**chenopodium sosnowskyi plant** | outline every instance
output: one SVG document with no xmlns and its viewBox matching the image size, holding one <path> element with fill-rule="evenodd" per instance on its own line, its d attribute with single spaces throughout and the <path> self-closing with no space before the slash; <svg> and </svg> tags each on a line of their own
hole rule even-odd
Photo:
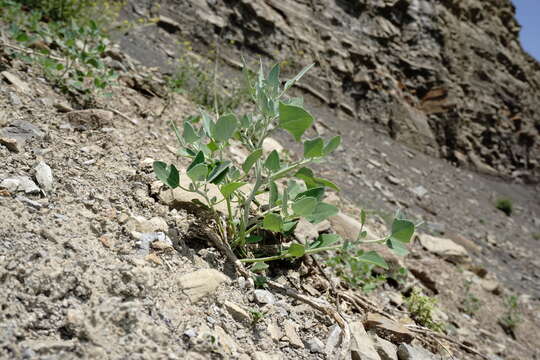
<svg viewBox="0 0 540 360">
<path fill-rule="evenodd" d="M 304 109 L 302 98 L 288 97 L 286 93 L 313 65 L 308 66 L 292 79 L 285 82 L 283 86 L 279 78 L 280 70 L 279 65 L 274 66 L 266 77 L 261 63 L 257 76 L 252 81 L 245 66 L 245 72 L 251 98 L 256 106 L 254 112 L 240 116 L 229 114 L 211 116 L 205 110 L 200 110 L 200 116 L 187 118 L 183 124 L 183 134 L 171 123 L 181 147 L 180 153 L 192 160 L 185 173 L 191 179 L 188 187 L 180 186 L 180 175 L 176 167 L 159 161 L 154 162 L 154 172 L 158 178 L 172 189 L 177 188 L 200 195 L 214 215 L 219 236 L 244 257 L 246 257 L 246 244 L 259 243 L 267 233 L 290 235 L 302 217 L 314 224 L 338 213 L 337 207 L 323 201 L 326 189 L 339 189 L 331 181 L 317 177 L 307 165 L 321 161 L 340 145 L 341 138 L 336 136 L 327 141 L 319 137 L 303 140 L 304 133 L 313 125 L 314 117 Z M 259 258 L 243 258 L 242 262 L 256 262 L 258 270 L 265 267 L 264 261 L 299 257 L 318 252 L 339 249 L 350 243 L 341 244 L 341 237 L 333 234 L 324 234 L 311 244 L 292 243 L 276 255 Z M 278 129 L 286 130 L 298 142 L 303 142 L 303 155 L 298 161 L 288 161 L 282 158 L 276 149 L 265 156 L 262 149 L 263 141 Z M 388 241 L 390 246 L 399 249 L 403 248 L 402 242 L 408 242 L 415 226 L 404 220 L 395 220 L 391 237 L 372 241 Z M 225 151 L 231 139 L 239 141 L 250 153 L 239 168 L 225 158 Z M 365 261 L 386 267 L 384 260 L 373 251 L 362 255 Z M 216 205 L 226 202 L 227 213 L 223 221 L 216 209 Z M 210 186 L 218 186 L 221 194 L 220 198 L 209 196 Z M 280 189 L 277 182 L 286 179 L 286 184 Z M 268 194 L 264 204 L 259 195 Z"/>
</svg>

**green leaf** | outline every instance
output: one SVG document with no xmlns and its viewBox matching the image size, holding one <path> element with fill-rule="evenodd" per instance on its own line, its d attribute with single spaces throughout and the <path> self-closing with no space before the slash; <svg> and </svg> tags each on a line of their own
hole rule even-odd
<svg viewBox="0 0 540 360">
<path fill-rule="evenodd" d="M 187 174 L 193 182 L 203 181 L 207 177 L 208 173 L 208 167 L 203 163 L 199 163 L 191 168 L 191 169 L 187 171 Z"/>
<path fill-rule="evenodd" d="M 211 117 L 210 116 L 206 111 L 202 110 L 201 113 L 203 121 L 203 129 L 205 133 L 208 137 L 211 137 L 213 126 L 214 128 L 214 124 Z"/>
<path fill-rule="evenodd" d="M 341 236 L 340 236 L 336 234 L 321 234 L 315 241 L 310 244 L 309 248 L 312 249 L 326 247 L 331 245 L 337 242 L 342 240 Z"/>
<path fill-rule="evenodd" d="M 324 144 L 322 138 L 318 138 L 304 141 L 304 157 L 307 158 L 311 158 L 322 157 L 323 155 L 323 150 Z"/>
<path fill-rule="evenodd" d="M 390 238 L 401 242 L 406 243 L 410 242 L 415 230 L 415 227 L 413 223 L 407 220 L 399 219 L 394 219 L 392 224 L 392 228 Z"/>
<path fill-rule="evenodd" d="M 336 191 L 340 191 L 340 189 L 337 185 L 330 181 L 326 179 L 317 177 L 312 178 L 315 186 L 323 186 L 329 188 L 330 188 Z"/>
<path fill-rule="evenodd" d="M 386 244 L 396 255 L 400 256 L 404 256 L 408 254 L 408 251 L 403 242 L 390 238 L 386 240 Z"/>
<path fill-rule="evenodd" d="M 231 138 L 236 130 L 238 126 L 238 121 L 233 114 L 228 114 L 220 117 L 215 125 L 212 129 L 212 137 L 215 141 L 220 142 L 224 142 Z"/>
<path fill-rule="evenodd" d="M 189 121 L 184 121 L 183 125 L 184 129 L 183 134 L 183 138 L 186 143 L 187 144 L 191 144 L 199 140 L 200 138 L 195 131 L 193 127 Z"/>
<path fill-rule="evenodd" d="M 228 172 L 229 168 L 232 164 L 230 161 L 225 161 L 223 162 L 218 162 L 214 168 L 212 170 L 208 176 L 208 177 L 207 181 L 211 183 L 216 184 L 220 183 L 224 178 Z"/>
<path fill-rule="evenodd" d="M 202 163 L 204 163 L 205 159 L 204 153 L 201 151 L 199 151 L 192 162 L 188 167 L 186 171 L 188 172 L 194 167 Z"/>
<path fill-rule="evenodd" d="M 267 81 L 266 81 L 269 88 L 269 94 L 274 98 L 278 96 L 279 94 L 280 83 L 279 80 L 280 68 L 279 64 L 276 64 L 271 70 L 268 77 Z"/>
<path fill-rule="evenodd" d="M 30 39 L 28 35 L 26 33 L 22 32 L 15 37 L 15 40 L 18 42 L 28 42 Z"/>
<path fill-rule="evenodd" d="M 314 211 L 318 203 L 317 199 L 313 197 L 304 197 L 292 204 L 292 209 L 295 214 L 299 216 L 307 216 L 311 215 Z"/>
<path fill-rule="evenodd" d="M 272 181 L 269 185 L 270 186 L 269 201 L 269 206 L 271 210 L 275 205 L 277 200 L 278 200 L 279 194 L 279 192 L 276 183 Z"/>
<path fill-rule="evenodd" d="M 335 215 L 339 212 L 338 208 L 330 204 L 322 202 L 318 203 L 314 210 L 312 214 L 306 217 L 308 221 L 315 224 L 320 222 L 330 217 Z"/>
<path fill-rule="evenodd" d="M 243 115 L 240 120 L 240 126 L 243 128 L 248 128 L 250 126 L 251 122 L 252 121 L 251 116 L 245 115 Z"/>
<path fill-rule="evenodd" d="M 296 194 L 295 200 L 297 200 L 303 197 L 313 197 L 317 199 L 318 201 L 322 201 L 325 191 L 324 187 L 318 187 L 316 188 L 312 188 L 306 191 L 302 192 L 297 195 Z"/>
<path fill-rule="evenodd" d="M 286 252 L 294 257 L 300 257 L 304 255 L 305 253 L 305 246 L 301 244 L 297 243 L 292 243 Z"/>
<path fill-rule="evenodd" d="M 365 253 L 358 257 L 357 258 L 358 261 L 371 264 L 387 269 L 389 268 L 387 264 L 383 258 L 375 251 L 370 251 Z"/>
<path fill-rule="evenodd" d="M 274 149 L 269 155 L 264 164 L 265 167 L 271 171 L 274 172 L 278 171 L 280 168 L 280 160 L 278 152 Z"/>
<path fill-rule="evenodd" d="M 248 183 L 244 182 L 232 182 L 221 186 L 220 190 L 222 194 L 225 198 L 229 197 L 238 189 Z"/>
<path fill-rule="evenodd" d="M 287 221 L 289 222 L 285 222 L 282 227 L 284 233 L 287 233 L 293 229 L 297 225 L 298 221 Z"/>
<path fill-rule="evenodd" d="M 367 215 L 364 209 L 362 209 L 361 212 L 360 217 L 360 221 L 362 226 L 365 225 L 366 221 Z"/>
<path fill-rule="evenodd" d="M 365 230 L 361 232 L 360 232 L 357 237 L 357 240 L 361 240 L 360 241 L 365 239 L 365 237 L 366 239 L 368 234 Z"/>
<path fill-rule="evenodd" d="M 283 193 L 281 207 L 281 213 L 284 215 L 282 216 L 288 217 L 288 209 L 289 193 L 289 189 L 287 188 L 283 190 Z"/>
<path fill-rule="evenodd" d="M 324 156 L 328 155 L 338 148 L 337 147 L 341 144 L 341 138 L 340 136 L 336 136 L 330 140 L 324 147 L 323 154 Z"/>
<path fill-rule="evenodd" d="M 287 81 L 284 86 L 284 91 L 288 90 L 290 87 L 294 85 L 296 81 L 300 80 L 307 71 L 311 69 L 314 65 L 315 64 L 310 64 L 300 71 L 294 78 Z"/>
<path fill-rule="evenodd" d="M 243 165 L 242 166 L 243 171 L 247 174 L 256 162 L 262 155 L 264 150 L 260 149 L 256 149 L 247 157 Z"/>
<path fill-rule="evenodd" d="M 274 213 L 269 213 L 264 217 L 263 222 L 263 228 L 270 231 L 275 232 L 281 232 L 282 230 L 283 222 L 282 217 Z"/>
<path fill-rule="evenodd" d="M 294 137 L 296 141 L 300 141 L 302 136 L 306 130 L 310 128 L 314 120 L 312 116 L 305 110 L 301 107 L 286 104 L 282 102 L 279 102 L 279 126 L 289 132 Z"/>
<path fill-rule="evenodd" d="M 250 269 L 251 271 L 256 273 L 257 272 L 261 272 L 269 268 L 269 265 L 264 262 L 256 262 Z"/>
<path fill-rule="evenodd" d="M 172 189 L 173 189 L 179 186 L 179 173 L 175 166 L 171 164 L 169 167 L 165 162 L 155 161 L 153 165 L 154 172 L 157 178 Z"/>
<path fill-rule="evenodd" d="M 261 235 L 250 235 L 250 236 L 246 238 L 246 244 L 252 244 L 260 242 L 263 238 Z"/>
</svg>

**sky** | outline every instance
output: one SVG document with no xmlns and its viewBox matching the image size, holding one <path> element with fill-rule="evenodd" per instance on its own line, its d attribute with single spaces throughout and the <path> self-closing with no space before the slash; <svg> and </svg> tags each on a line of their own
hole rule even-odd
<svg viewBox="0 0 540 360">
<path fill-rule="evenodd" d="M 522 28 L 520 34 L 520 38 L 522 46 L 528 53 L 540 61 L 540 0 L 512 0 L 516 7 L 517 19 Z"/>
</svg>

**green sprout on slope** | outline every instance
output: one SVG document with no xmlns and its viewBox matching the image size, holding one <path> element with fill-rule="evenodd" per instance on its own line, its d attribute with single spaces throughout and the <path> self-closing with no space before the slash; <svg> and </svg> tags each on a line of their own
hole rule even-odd
<svg viewBox="0 0 540 360">
<path fill-rule="evenodd" d="M 177 188 L 199 195 L 213 215 L 216 229 L 221 239 L 232 247 L 245 263 L 257 263 L 253 268 L 261 270 L 267 261 L 299 258 L 305 255 L 341 249 L 362 243 L 385 243 L 396 252 L 403 254 L 406 250 L 404 244 L 410 241 L 415 229 L 414 224 L 407 220 L 395 219 L 389 236 L 380 239 L 366 240 L 362 230 L 355 242 L 345 241 L 335 234 L 323 234 L 311 244 L 291 243 L 276 254 L 258 257 L 249 250 L 272 237 L 276 241 L 289 238 L 301 218 L 316 224 L 338 213 L 338 208 L 324 201 L 326 189 L 338 190 L 337 186 L 329 180 L 316 176 L 308 166 L 322 161 L 340 146 L 341 139 L 338 135 L 328 140 L 318 137 L 304 140 L 305 133 L 315 121 L 312 115 L 304 109 L 302 98 L 290 98 L 286 93 L 312 66 L 305 67 L 298 75 L 282 84 L 279 65 L 274 66 L 266 77 L 262 64 L 255 79 L 245 70 L 250 97 L 255 106 L 254 112 L 241 115 L 231 113 L 210 115 L 206 110 L 200 110 L 200 116 L 191 117 L 184 121 L 182 134 L 173 122 L 172 126 L 181 147 L 180 153 L 192 161 L 185 171 L 189 181 L 188 187 L 181 185 L 179 171 L 174 165 L 156 161 L 154 167 L 155 176 L 172 189 Z M 262 151 L 263 141 L 279 130 L 286 131 L 298 142 L 303 144 L 303 155 L 298 161 L 284 158 L 275 150 L 266 155 Z M 239 141 L 249 153 L 243 164 L 238 167 L 228 160 L 226 151 L 232 140 Z M 359 254 L 360 261 L 386 267 L 386 263 L 375 251 Z M 220 204 L 225 204 L 226 212 L 223 218 L 216 208 Z M 210 196 L 211 187 L 218 187 L 220 196 Z"/>
</svg>

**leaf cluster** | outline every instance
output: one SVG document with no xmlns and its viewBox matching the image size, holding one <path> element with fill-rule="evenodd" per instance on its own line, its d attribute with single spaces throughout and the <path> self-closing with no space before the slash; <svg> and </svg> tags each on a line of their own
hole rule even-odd
<svg viewBox="0 0 540 360">
<path fill-rule="evenodd" d="M 4 9 L 1 16 L 10 19 L 9 31 L 11 38 L 15 40 L 24 48 L 32 49 L 32 51 L 18 54 L 19 57 L 28 62 L 38 64 L 41 68 L 46 78 L 66 93 L 81 95 L 94 95 L 100 93 L 110 85 L 117 76 L 114 70 L 108 67 L 102 60 L 108 48 L 108 40 L 105 34 L 97 22 L 91 19 L 84 21 L 71 18 L 66 21 L 44 21 L 44 13 L 39 10 L 35 10 L 28 12 L 24 11 L 19 3 L 12 1 L 0 0 Z"/>
<path fill-rule="evenodd" d="M 253 103 L 254 111 L 239 115 L 232 113 L 210 113 L 202 108 L 199 115 L 187 118 L 182 125 L 182 131 L 172 122 L 172 126 L 180 146 L 179 154 L 190 159 L 190 164 L 182 175 L 174 165 L 158 161 L 154 163 L 155 174 L 167 186 L 198 194 L 204 199 L 205 205 L 214 212 L 219 235 L 244 257 L 248 255 L 247 245 L 259 244 L 270 235 L 275 239 L 290 237 L 302 217 L 314 225 L 338 213 L 338 208 L 324 201 L 327 189 L 339 190 L 337 186 L 329 180 L 317 176 L 308 165 L 322 161 L 340 146 L 341 139 L 338 135 L 329 139 L 305 137 L 305 133 L 313 124 L 316 119 L 304 108 L 302 98 L 287 97 L 287 92 L 312 66 L 306 67 L 292 79 L 282 83 L 279 77 L 280 71 L 279 65 L 274 66 L 266 75 L 262 65 L 255 77 L 245 70 L 249 96 Z M 254 271 L 264 270 L 267 261 L 302 257 L 307 254 L 347 248 L 365 241 L 363 231 L 354 242 L 344 241 L 336 234 L 323 234 L 315 241 L 309 244 L 293 242 L 272 256 L 241 259 L 245 262 L 255 262 Z M 275 150 L 266 155 L 262 148 L 263 140 L 279 131 L 286 132 L 304 147 L 302 155 L 299 160 L 292 160 Z M 402 255 L 407 252 L 403 244 L 409 242 L 415 228 L 411 222 L 401 219 L 395 219 L 390 236 L 368 242 L 384 242 L 397 253 Z M 239 167 L 227 158 L 227 150 L 232 140 L 240 142 L 249 154 Z M 359 261 L 385 267 L 385 261 L 374 251 L 356 255 Z M 227 208 L 226 220 L 222 222 L 215 207 L 224 202 Z M 180 175 L 189 177 L 189 187 L 181 186 Z M 220 196 L 209 196 L 211 187 L 218 187 Z"/>
<path fill-rule="evenodd" d="M 419 324 L 435 331 L 443 332 L 444 328 L 444 323 L 436 320 L 434 315 L 438 302 L 436 298 L 430 297 L 422 294 L 418 288 L 414 288 L 409 297 L 407 297 L 405 302 L 412 318 Z"/>
</svg>

